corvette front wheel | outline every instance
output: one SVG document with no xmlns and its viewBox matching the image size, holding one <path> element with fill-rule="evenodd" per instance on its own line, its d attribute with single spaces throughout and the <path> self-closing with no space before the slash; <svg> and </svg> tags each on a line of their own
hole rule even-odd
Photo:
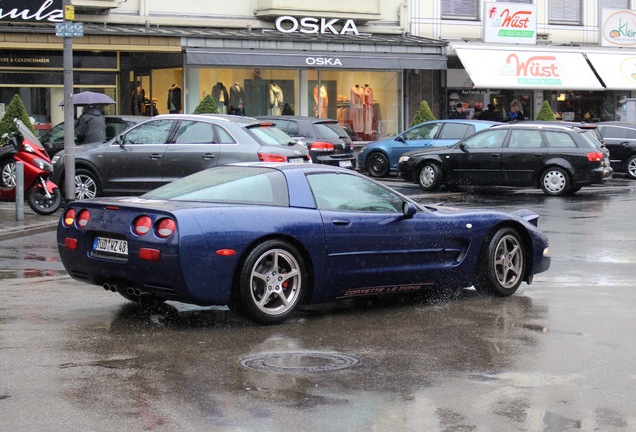
<svg viewBox="0 0 636 432">
<path fill-rule="evenodd" d="M 526 264 L 523 241 L 518 232 L 511 228 L 503 228 L 498 231 L 488 240 L 483 249 L 478 264 L 478 268 L 474 283 L 476 290 L 502 297 L 509 296 L 516 292 L 523 279 Z"/>
<path fill-rule="evenodd" d="M 255 247 L 248 255 L 240 271 L 238 288 L 239 294 L 240 309 L 251 319 L 262 324 L 277 324 L 286 320 L 298 307 L 301 303 L 308 285 L 308 271 L 304 260 L 297 248 L 286 242 L 277 240 L 269 240 Z"/>
</svg>

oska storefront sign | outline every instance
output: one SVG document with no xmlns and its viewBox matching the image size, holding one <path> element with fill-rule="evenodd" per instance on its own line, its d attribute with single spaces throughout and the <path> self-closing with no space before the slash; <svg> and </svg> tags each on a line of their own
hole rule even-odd
<svg viewBox="0 0 636 432">
<path fill-rule="evenodd" d="M 636 46 L 636 12 L 628 10 L 602 9 L 601 22 L 602 22 L 600 36 L 600 45 L 605 46 Z"/>
<path fill-rule="evenodd" d="M 347 34 L 358 35 L 359 33 L 353 20 L 349 19 L 345 20 L 307 17 L 301 18 L 297 18 L 290 16 L 281 16 L 276 19 L 275 24 L 277 30 L 283 33 L 292 33 L 297 32 L 309 34 Z"/>
<path fill-rule="evenodd" d="M 484 7 L 483 42 L 526 44 L 536 44 L 537 13 L 536 9 L 536 5 L 528 4 L 504 3 L 484 3 Z"/>
<path fill-rule="evenodd" d="M 63 0 L 0 0 L 0 22 L 19 22 L 52 23 L 59 23 L 63 22 Z"/>
</svg>

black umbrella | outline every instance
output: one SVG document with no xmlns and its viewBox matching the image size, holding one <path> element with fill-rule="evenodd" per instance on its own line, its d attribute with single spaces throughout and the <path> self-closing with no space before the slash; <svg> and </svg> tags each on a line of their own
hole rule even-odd
<svg viewBox="0 0 636 432">
<path fill-rule="evenodd" d="M 105 105 L 115 104 L 116 103 L 113 99 L 106 95 L 102 93 L 93 92 L 89 91 L 85 91 L 72 95 L 72 101 L 73 105 L 78 106 Z M 57 105 L 62 106 L 64 105 L 64 100 Z"/>
</svg>

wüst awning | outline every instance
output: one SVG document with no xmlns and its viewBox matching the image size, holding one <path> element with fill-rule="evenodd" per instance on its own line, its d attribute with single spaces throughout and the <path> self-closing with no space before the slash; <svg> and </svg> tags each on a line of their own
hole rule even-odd
<svg viewBox="0 0 636 432">
<path fill-rule="evenodd" d="M 185 48 L 185 59 L 186 65 L 204 67 L 214 66 L 221 67 L 240 67 L 275 68 L 279 67 L 337 69 L 401 70 L 408 69 L 435 69 L 442 70 L 446 69 L 447 59 L 444 55 L 429 55 L 402 53 L 348 52 L 333 52 L 281 51 L 217 49 L 213 48 Z"/>
<path fill-rule="evenodd" d="M 588 59 L 608 90 L 636 90 L 636 51 L 617 53 L 617 50 L 593 50 L 584 48 L 583 51 Z"/>
<path fill-rule="evenodd" d="M 453 48 L 474 84 L 475 88 L 562 90 L 604 90 L 602 83 L 598 79 L 580 49 L 572 47 L 525 47 L 482 44 L 452 43 Z"/>
</svg>

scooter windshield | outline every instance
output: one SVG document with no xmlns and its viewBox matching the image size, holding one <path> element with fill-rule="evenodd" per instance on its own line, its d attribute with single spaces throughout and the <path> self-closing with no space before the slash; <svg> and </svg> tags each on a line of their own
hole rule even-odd
<svg viewBox="0 0 636 432">
<path fill-rule="evenodd" d="M 14 122 L 18 130 L 27 141 L 33 145 L 40 148 L 44 150 L 43 146 L 39 140 L 32 132 L 21 120 L 16 118 Z"/>
</svg>

